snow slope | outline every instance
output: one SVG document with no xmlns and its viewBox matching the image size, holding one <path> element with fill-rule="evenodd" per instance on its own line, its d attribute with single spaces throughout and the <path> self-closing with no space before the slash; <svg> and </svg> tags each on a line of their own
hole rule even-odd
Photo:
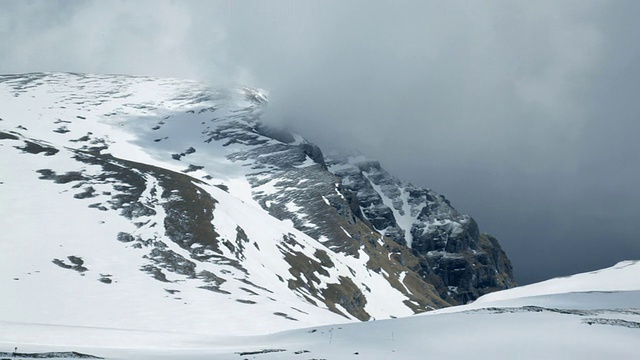
<svg viewBox="0 0 640 360">
<path fill-rule="evenodd" d="M 623 261 L 609 268 L 565 277 L 556 278 L 537 283 L 519 287 L 485 295 L 474 302 L 476 303 L 482 303 L 544 295 L 568 293 L 572 292 L 607 291 L 632 291 L 640 289 L 640 261 Z"/>
<path fill-rule="evenodd" d="M 29 351 L 36 352 L 72 350 L 113 359 L 355 359 L 409 359 L 432 358 L 461 359 L 475 358 L 484 359 L 600 359 L 605 358 L 636 359 L 640 349 L 640 287 L 630 284 L 620 273 L 621 268 L 630 274 L 640 275 L 637 264 L 626 262 L 593 274 L 584 274 L 562 279 L 569 290 L 583 289 L 588 291 L 578 292 L 564 292 L 552 291 L 542 283 L 532 285 L 523 298 L 508 296 L 496 301 L 484 300 L 473 304 L 439 310 L 406 318 L 359 323 L 313 327 L 260 336 L 207 336 L 160 332 L 148 332 L 113 329 L 64 327 L 33 324 L 0 322 L 0 333 L 5 334 L 0 342 L 0 350 L 16 345 Z M 601 290 L 624 287 L 625 291 Z"/>
</svg>

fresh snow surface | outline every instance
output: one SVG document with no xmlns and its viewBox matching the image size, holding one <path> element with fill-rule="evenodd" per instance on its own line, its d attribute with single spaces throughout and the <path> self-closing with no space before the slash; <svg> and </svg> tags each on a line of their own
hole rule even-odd
<svg viewBox="0 0 640 360">
<path fill-rule="evenodd" d="M 16 345 L 23 352 L 76 351 L 112 359 L 279 359 L 418 359 L 429 358 L 462 359 L 476 358 L 483 359 L 637 359 L 640 347 L 640 287 L 634 287 L 625 279 L 632 274 L 639 275 L 637 263 L 626 262 L 594 273 L 590 284 L 586 273 L 562 279 L 569 290 L 565 292 L 548 292 L 543 283 L 531 285 L 540 291 L 528 291 L 523 298 L 512 296 L 495 301 L 485 299 L 481 302 L 398 319 L 313 327 L 257 336 L 214 336 L 196 335 L 185 332 L 144 331 L 112 328 L 59 326 L 20 322 L 0 322 L 0 351 L 10 352 Z M 600 291 L 612 288 L 626 289 L 624 291 Z M 577 289 L 588 290 L 583 292 L 571 292 Z"/>
<path fill-rule="evenodd" d="M 485 295 L 476 300 L 475 303 L 481 303 L 543 295 L 572 292 L 605 291 L 628 291 L 640 289 L 640 261 L 623 261 L 609 268 L 565 277 L 556 278 L 533 284 L 510 289 Z"/>
</svg>

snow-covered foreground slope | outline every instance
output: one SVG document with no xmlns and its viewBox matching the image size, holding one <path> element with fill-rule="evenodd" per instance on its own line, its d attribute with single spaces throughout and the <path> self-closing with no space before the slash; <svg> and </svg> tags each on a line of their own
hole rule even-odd
<svg viewBox="0 0 640 360">
<path fill-rule="evenodd" d="M 136 331 L 120 329 L 66 327 L 37 324 L 0 322 L 0 351 L 8 351 L 17 345 L 24 352 L 76 351 L 113 359 L 367 359 L 417 359 L 430 358 L 463 359 L 473 358 L 486 359 L 636 359 L 640 351 L 640 285 L 628 279 L 640 277 L 640 262 L 626 262 L 593 274 L 582 274 L 552 281 L 563 281 L 568 290 L 564 293 L 544 286 L 547 282 L 531 285 L 522 298 L 515 297 L 515 290 L 505 292 L 511 294 L 498 301 L 483 300 L 477 303 L 440 310 L 405 318 L 307 328 L 260 336 L 206 336 L 181 333 Z M 614 287 L 624 291 L 610 291 Z"/>
<path fill-rule="evenodd" d="M 486 295 L 476 300 L 476 304 L 536 296 L 562 293 L 573 292 L 606 291 L 631 291 L 640 289 L 640 261 L 623 261 L 610 268 L 564 277 L 556 278 L 534 284 L 519 287 Z"/>
</svg>

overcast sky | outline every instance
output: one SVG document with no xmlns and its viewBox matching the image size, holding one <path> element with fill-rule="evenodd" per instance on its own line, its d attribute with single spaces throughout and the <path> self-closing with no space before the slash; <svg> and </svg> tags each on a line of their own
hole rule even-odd
<svg viewBox="0 0 640 360">
<path fill-rule="evenodd" d="M 473 215 L 483 231 L 496 235 L 513 262 L 520 284 L 605 267 L 623 259 L 640 259 L 640 41 L 640 0 L 514 1 L 174 1 L 45 1 L 0 1 L 0 73 L 55 71 L 132 74 L 192 78 L 216 85 L 242 84 L 267 89 L 272 103 L 264 121 L 286 124 L 325 148 L 354 147 L 377 159 L 396 176 L 446 195 L 460 211 Z"/>
</svg>

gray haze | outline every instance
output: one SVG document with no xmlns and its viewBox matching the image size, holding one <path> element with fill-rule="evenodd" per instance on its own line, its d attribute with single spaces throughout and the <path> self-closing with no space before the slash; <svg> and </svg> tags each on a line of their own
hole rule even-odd
<svg viewBox="0 0 640 360">
<path fill-rule="evenodd" d="M 356 1 L 141 1 L 42 1 L 0 1 L 0 73 L 55 71 L 134 74 L 192 78 L 215 84 L 242 84 L 267 89 L 272 103 L 265 120 L 289 126 L 325 148 L 357 148 L 377 159 L 396 176 L 445 194 L 459 210 L 477 218 L 482 231 L 497 235 L 513 262 L 520 284 L 605 267 L 624 259 L 640 259 L 640 190 L 637 184 L 640 174 L 640 42 L 640 2 L 636 1 Z"/>
</svg>

